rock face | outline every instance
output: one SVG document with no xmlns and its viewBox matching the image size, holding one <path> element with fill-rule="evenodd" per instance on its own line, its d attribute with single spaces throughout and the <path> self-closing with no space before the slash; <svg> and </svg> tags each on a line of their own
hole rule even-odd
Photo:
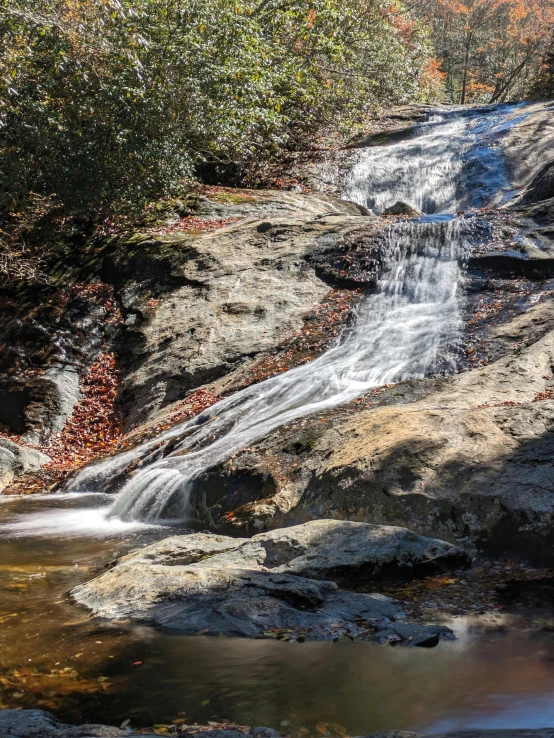
<svg viewBox="0 0 554 738">
<path fill-rule="evenodd" d="M 468 541 L 487 552 L 523 555 L 538 560 L 554 560 L 550 553 L 554 539 L 554 334 L 550 302 L 546 302 L 531 315 L 515 318 L 536 332 L 536 343 L 483 368 L 447 379 L 419 381 L 415 393 L 410 382 L 391 391 L 390 400 L 401 404 L 387 405 L 388 394 L 383 395 L 382 406 L 323 414 L 283 427 L 262 442 L 203 475 L 193 496 L 196 512 L 214 525 L 229 525 L 223 513 L 233 512 L 236 525 L 252 530 L 295 524 L 311 519 L 330 517 L 392 525 L 406 525 L 422 534 L 449 540 Z M 268 495 L 233 511 L 233 493 L 247 488 L 254 497 L 261 478 Z M 505 340 L 514 335 L 507 326 L 499 330 Z"/>
<path fill-rule="evenodd" d="M 217 231 L 195 237 L 178 233 L 156 239 L 135 235 L 130 257 L 111 266 L 110 278 L 124 286 L 119 287 L 128 321 L 120 349 L 125 373 L 122 401 L 129 413 L 127 427 L 132 428 L 150 418 L 159 410 L 184 397 L 188 392 L 227 374 L 246 362 L 270 349 L 302 327 L 303 315 L 327 294 L 331 285 L 372 287 L 375 283 L 379 257 L 369 258 L 363 275 L 350 278 L 336 262 L 349 247 L 348 238 L 364 242 L 371 255 L 375 249 L 372 241 L 375 221 L 361 218 L 359 206 L 342 201 L 282 193 L 291 213 L 282 208 L 270 213 L 271 219 L 244 221 Z M 155 276 L 163 261 L 174 264 L 170 270 L 172 286 L 166 285 L 162 293 Z M 153 309 L 147 306 L 152 294 L 161 294 Z"/>
<path fill-rule="evenodd" d="M 6 439 L 0 438 L 0 492 L 13 481 L 13 479 L 24 474 L 36 472 L 43 466 L 50 461 L 50 458 L 37 450 L 19 445 Z"/>
<path fill-rule="evenodd" d="M 349 232 L 373 228 L 358 205 L 328 195 L 314 196 L 301 193 L 239 190 L 207 197 L 197 196 L 190 209 L 186 203 L 171 202 L 168 212 L 158 213 L 171 224 L 184 214 L 203 219 L 241 220 L 212 232 L 176 232 L 163 235 L 141 233 L 97 243 L 75 255 L 70 274 L 66 263 L 51 264 L 52 285 L 39 294 L 7 292 L 0 320 L 0 423 L 32 444 L 45 444 L 62 429 L 79 399 L 79 381 L 101 353 L 117 350 L 124 379 L 121 401 L 129 411 L 128 428 L 151 417 L 160 409 L 184 398 L 188 392 L 223 376 L 288 339 L 303 325 L 303 316 L 329 293 L 331 282 L 340 282 L 338 265 L 327 263 L 341 258 L 344 238 Z M 353 286 L 371 286 L 375 282 L 376 261 L 371 261 L 362 281 L 350 280 Z M 119 307 L 124 312 L 125 326 L 121 325 Z"/>
<path fill-rule="evenodd" d="M 503 151 L 506 168 L 506 174 L 511 183 L 512 187 L 519 189 L 527 186 L 540 171 L 544 167 L 545 163 L 552 160 L 554 147 L 554 106 L 551 102 L 539 102 L 526 106 L 524 115 L 521 121 L 511 128 L 504 140 Z M 519 115 L 521 111 L 516 111 L 515 116 Z"/>
<path fill-rule="evenodd" d="M 551 161 L 543 167 L 516 201 L 518 205 L 525 205 L 534 204 L 554 197 L 554 161 Z"/>
<path fill-rule="evenodd" d="M 88 607 L 97 615 L 110 618 L 130 618 L 170 630 L 188 633 L 223 633 L 227 635 L 256 636 L 268 629 L 291 630 L 311 638 L 335 638 L 347 633 L 381 641 L 392 639 L 412 645 L 435 645 L 449 630 L 435 626 L 413 626 L 395 623 L 403 614 L 386 596 L 341 591 L 335 582 L 351 584 L 412 577 L 469 565 L 468 557 L 462 550 L 441 541 L 424 538 L 407 530 L 356 523 L 322 520 L 283 530 L 258 535 L 250 539 L 238 539 L 209 534 L 195 534 L 170 538 L 124 557 L 110 571 L 74 589 L 71 594 L 75 601 Z"/>
</svg>

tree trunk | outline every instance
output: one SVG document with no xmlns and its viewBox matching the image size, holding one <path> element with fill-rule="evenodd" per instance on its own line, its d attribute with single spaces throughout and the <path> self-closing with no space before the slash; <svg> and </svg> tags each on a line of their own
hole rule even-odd
<svg viewBox="0 0 554 738">
<path fill-rule="evenodd" d="M 473 33 L 469 31 L 466 40 L 465 51 L 463 73 L 462 87 L 461 96 L 460 100 L 461 104 L 465 104 L 466 100 L 467 90 L 467 86 L 469 70 L 469 64 L 471 45 L 472 43 Z"/>
</svg>

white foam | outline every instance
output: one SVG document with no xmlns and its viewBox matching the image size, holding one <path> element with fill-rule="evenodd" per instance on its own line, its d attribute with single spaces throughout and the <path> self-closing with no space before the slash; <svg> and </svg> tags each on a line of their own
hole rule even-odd
<svg viewBox="0 0 554 738">
<path fill-rule="evenodd" d="M 385 234 L 388 268 L 379 282 L 377 294 L 368 297 L 359 310 L 356 323 L 331 350 L 314 361 L 232 395 L 191 421 L 185 422 L 125 455 L 125 463 L 142 460 L 116 498 L 111 515 L 127 520 L 159 521 L 168 517 L 185 519 L 190 513 L 188 504 L 191 486 L 200 474 L 289 421 L 349 401 L 375 387 L 412 378 L 421 378 L 433 372 L 451 372 L 455 369 L 462 328 L 460 301 L 461 270 L 459 260 L 465 250 L 464 220 L 457 219 L 438 223 L 414 222 L 393 222 Z M 85 489 L 109 479 L 120 466 L 121 459 L 115 458 L 91 467 L 73 480 L 72 487 Z"/>
<path fill-rule="evenodd" d="M 77 537 L 108 537 L 143 529 L 154 526 L 138 521 L 124 521 L 109 515 L 110 505 L 101 508 L 73 509 L 53 509 L 46 511 L 16 515 L 7 523 L 0 525 L 0 536 L 11 538 L 34 537 L 49 537 L 54 536 L 58 538 Z"/>
</svg>

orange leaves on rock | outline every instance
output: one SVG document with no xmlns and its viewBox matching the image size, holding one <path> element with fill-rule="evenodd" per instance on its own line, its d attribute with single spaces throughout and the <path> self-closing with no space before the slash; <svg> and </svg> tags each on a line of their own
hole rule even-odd
<svg viewBox="0 0 554 738">
<path fill-rule="evenodd" d="M 242 386 L 247 386 L 260 382 L 313 360 L 326 351 L 337 336 L 361 295 L 360 290 L 331 289 L 323 302 L 316 306 L 309 315 L 305 316 L 304 328 L 298 331 L 286 345 L 279 347 L 273 355 L 257 364 L 248 371 L 246 381 Z"/>
<path fill-rule="evenodd" d="M 113 450 L 120 436 L 122 417 L 115 404 L 119 381 L 116 358 L 112 353 L 106 353 L 95 362 L 81 381 L 82 398 L 77 404 L 71 417 L 67 422 L 61 434 L 48 446 L 41 449 L 53 459 L 52 466 L 68 470 L 77 468 L 100 455 L 104 455 Z"/>
<path fill-rule="evenodd" d="M 194 216 L 188 216 L 179 219 L 169 225 L 161 226 L 149 229 L 149 232 L 155 235 L 163 235 L 175 232 L 189 232 L 197 234 L 203 232 L 207 232 L 216 230 L 237 221 L 237 218 L 206 218 Z"/>
<path fill-rule="evenodd" d="M 533 402 L 543 401 L 544 400 L 554 399 L 554 388 L 549 388 L 537 393 L 533 399 Z"/>
<path fill-rule="evenodd" d="M 200 388 L 187 397 L 187 398 L 176 406 L 172 412 L 165 415 L 163 421 L 153 424 L 149 426 L 141 432 L 131 432 L 120 440 L 118 447 L 125 447 L 141 443 L 155 437 L 173 425 L 193 417 L 221 400 L 221 397 L 217 396 L 207 388 Z"/>
</svg>

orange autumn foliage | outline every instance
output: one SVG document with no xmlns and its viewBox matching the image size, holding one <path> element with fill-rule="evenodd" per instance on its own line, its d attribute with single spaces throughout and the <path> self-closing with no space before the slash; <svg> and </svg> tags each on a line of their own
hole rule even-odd
<svg viewBox="0 0 554 738">
<path fill-rule="evenodd" d="M 554 21 L 554 0 L 434 0 L 426 13 L 428 20 L 434 24 L 437 48 L 443 59 L 442 69 L 447 74 L 447 86 L 453 99 L 462 103 L 474 101 L 501 102 L 511 99 L 524 97 L 527 83 L 539 64 L 549 39 Z"/>
</svg>

